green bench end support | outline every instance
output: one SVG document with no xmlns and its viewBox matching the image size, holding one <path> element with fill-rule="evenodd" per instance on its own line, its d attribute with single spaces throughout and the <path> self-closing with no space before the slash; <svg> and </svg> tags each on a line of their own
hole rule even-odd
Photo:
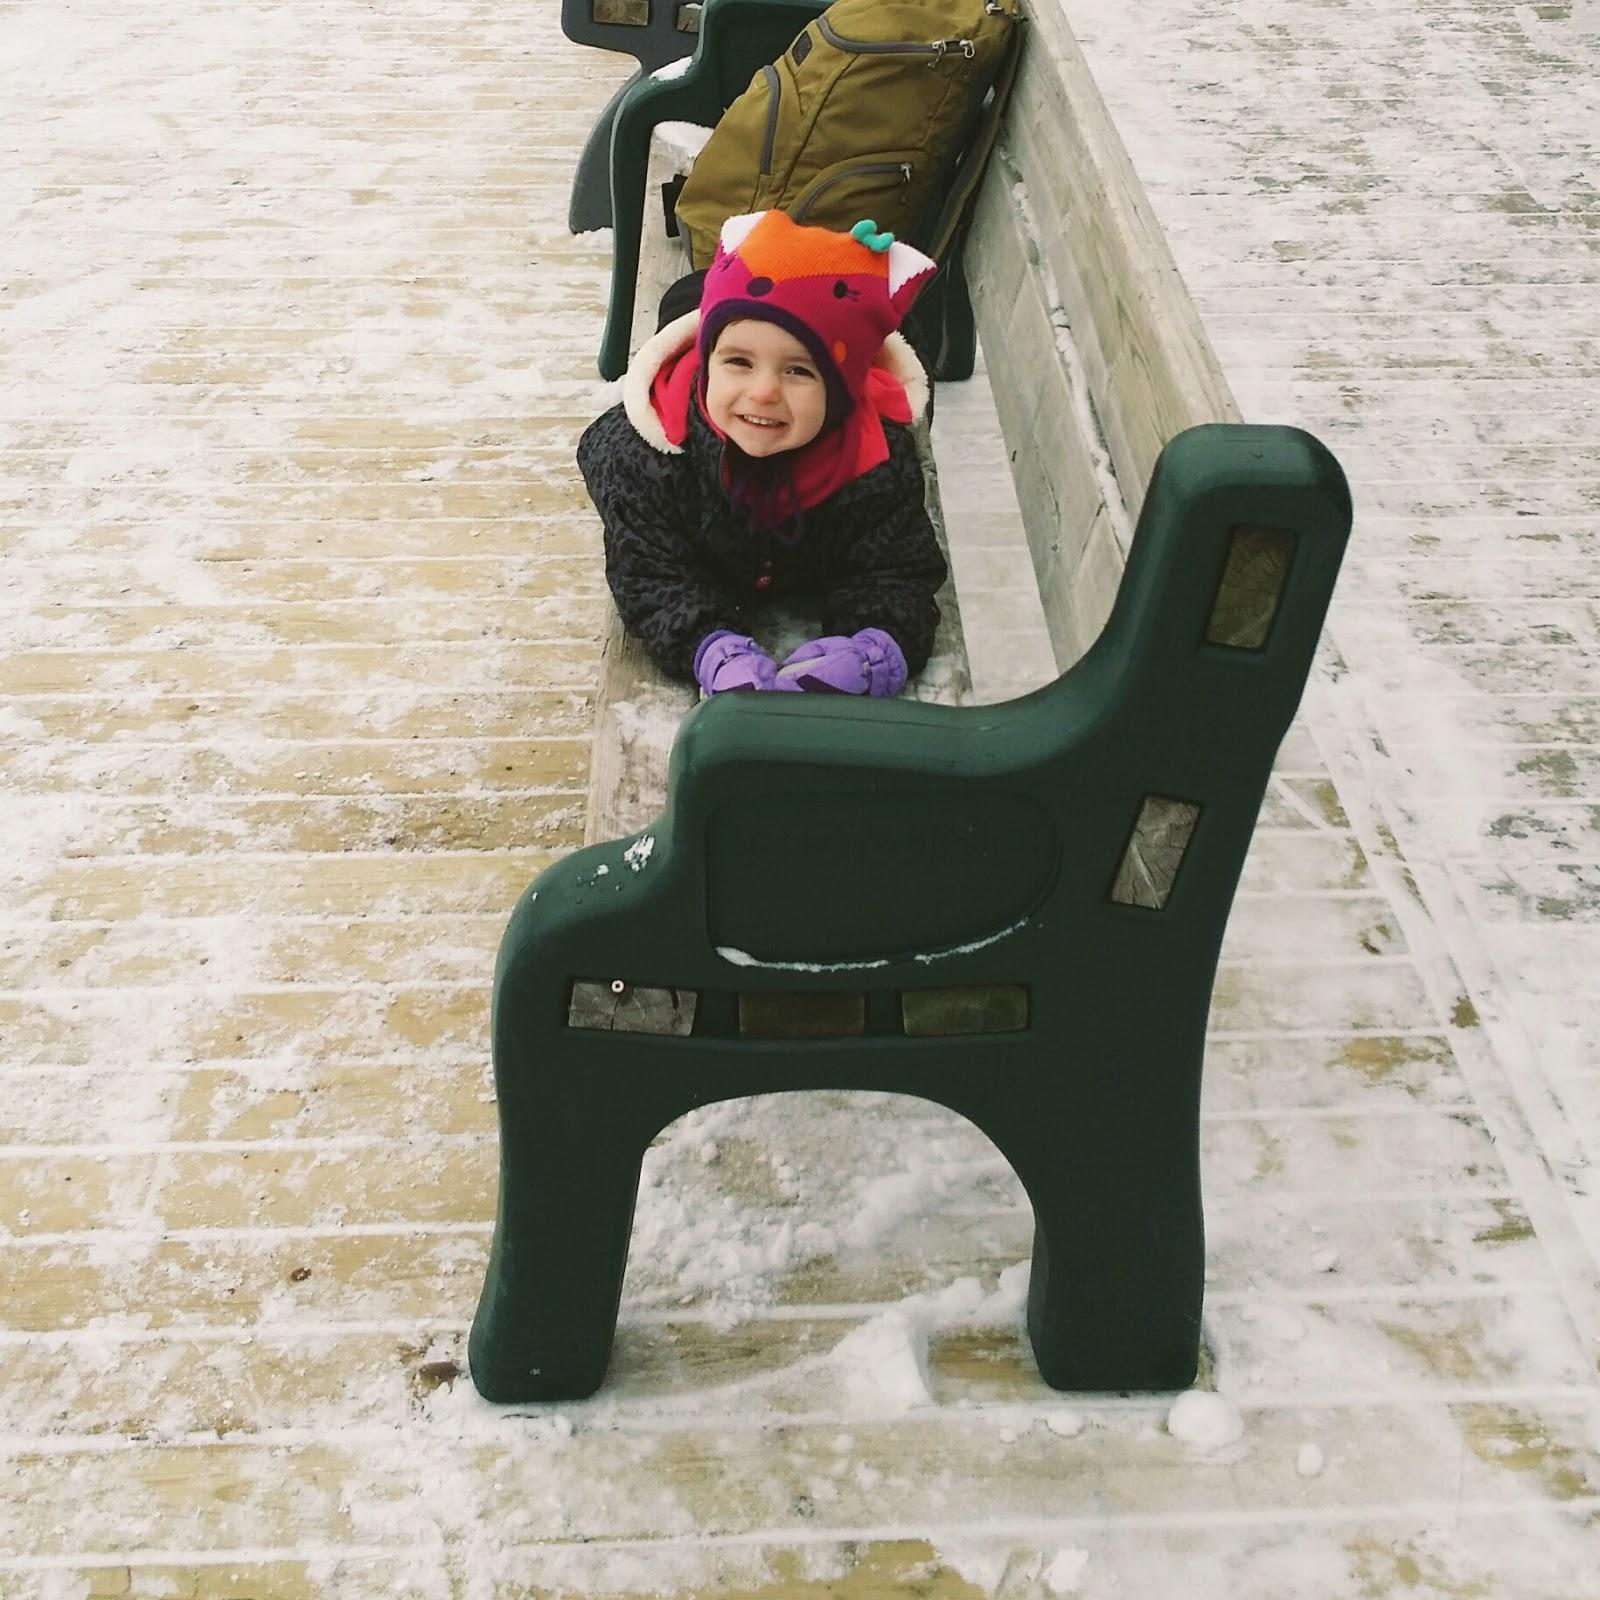
<svg viewBox="0 0 1600 1600">
<path fill-rule="evenodd" d="M 1204 1262 L 1198 1148 L 1201 1067 L 1214 970 L 1234 892 L 1277 750 L 1302 695 L 1351 524 L 1350 498 L 1340 466 L 1314 438 L 1292 429 L 1228 424 L 1191 428 L 1168 443 L 1156 467 L 1108 626 L 1084 659 L 1055 683 L 1007 704 L 968 708 L 802 696 L 728 696 L 698 706 L 679 730 L 663 816 L 641 835 L 580 850 L 549 868 L 521 899 L 504 936 L 495 981 L 491 1032 L 502 1137 L 498 1222 L 468 1355 L 477 1388 L 494 1401 L 559 1401 L 591 1394 L 602 1382 L 612 1346 L 641 1160 L 653 1136 L 686 1111 L 727 1098 L 781 1090 L 862 1089 L 919 1096 L 967 1116 L 1014 1166 L 1036 1214 L 1027 1328 L 1042 1377 L 1056 1388 L 1089 1391 L 1175 1389 L 1193 1382 L 1198 1355 Z"/>
</svg>

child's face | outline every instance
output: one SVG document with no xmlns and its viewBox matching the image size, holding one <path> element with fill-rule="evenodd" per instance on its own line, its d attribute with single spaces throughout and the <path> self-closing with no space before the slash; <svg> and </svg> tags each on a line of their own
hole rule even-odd
<svg viewBox="0 0 1600 1600">
<path fill-rule="evenodd" d="M 763 457 L 803 447 L 818 436 L 826 415 L 826 392 L 821 373 L 803 344 L 780 326 L 757 318 L 732 322 L 720 332 L 712 353 L 707 378 L 706 408 L 716 426 L 750 456 Z"/>
</svg>

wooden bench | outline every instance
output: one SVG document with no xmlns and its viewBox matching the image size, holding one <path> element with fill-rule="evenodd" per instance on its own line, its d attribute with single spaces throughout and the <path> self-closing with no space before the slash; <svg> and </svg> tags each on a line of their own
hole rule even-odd
<svg viewBox="0 0 1600 1600">
<path fill-rule="evenodd" d="M 1238 426 L 1236 409 L 1170 255 L 1060 10 L 1044 2 L 1032 18 L 1004 138 L 981 187 L 967 253 L 971 298 L 999 428 L 991 460 L 974 459 L 968 430 L 984 396 L 943 390 L 939 406 L 969 410 L 962 437 L 930 450 L 929 496 L 961 570 L 963 540 L 1014 535 L 1034 578 L 1054 660 L 1035 691 L 978 707 L 956 597 L 949 596 L 936 670 L 895 703 L 806 696 L 724 696 L 688 713 L 694 691 L 665 681 L 617 626 L 605 645 L 591 781 L 589 844 L 544 873 L 513 914 L 496 972 L 493 1036 L 502 1139 L 499 1223 L 469 1351 L 474 1382 L 491 1399 L 560 1399 L 591 1392 L 602 1380 L 614 1330 L 640 1159 L 654 1134 L 691 1108 L 734 1096 L 801 1088 L 893 1090 L 950 1106 L 986 1132 L 1028 1189 L 1037 1221 L 1027 1323 L 1042 1374 L 1057 1387 L 1110 1390 L 1185 1386 L 1196 1370 L 1204 1272 L 1198 1169 L 1199 1084 L 1213 969 L 1272 760 L 1301 695 L 1350 526 L 1349 494 L 1334 458 L 1296 429 Z M 663 237 L 645 241 L 635 344 L 684 261 Z M 666 128 L 654 140 L 651 183 L 691 158 L 694 136 Z"/>
</svg>

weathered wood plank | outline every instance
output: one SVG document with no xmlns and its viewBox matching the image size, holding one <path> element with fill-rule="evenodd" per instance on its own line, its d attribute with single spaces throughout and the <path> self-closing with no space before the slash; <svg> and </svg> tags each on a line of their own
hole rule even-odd
<svg viewBox="0 0 1600 1600">
<path fill-rule="evenodd" d="M 405 559 L 442 561 L 526 558 L 533 552 L 556 559 L 572 556 L 598 557 L 601 545 L 597 518 L 586 521 L 567 512 L 530 513 L 511 519 L 458 518 L 453 526 L 441 526 L 446 519 L 417 517 L 395 522 L 319 520 L 302 543 L 297 536 L 293 547 L 328 564 L 349 562 L 382 564 Z M 286 518 L 276 523 L 262 519 L 215 521 L 189 528 L 182 548 L 185 557 L 201 563 L 268 562 L 285 560 L 287 528 L 303 526 L 298 519 Z M 149 560 L 153 538 L 167 529 L 160 519 L 133 517 L 97 522 L 94 546 L 108 562 Z M 0 555 L 49 560 L 60 542 L 61 522 L 16 519 L 0 523 Z"/>
<path fill-rule="evenodd" d="M 358 1134 L 328 1141 L 270 1138 L 219 1145 L 135 1147 L 0 1152 L 0 1186 L 19 1237 L 158 1223 L 163 1228 L 336 1228 L 346 1219 L 384 1225 L 484 1223 L 492 1216 L 496 1147 L 489 1127 L 392 1142 Z M 1410 1115 L 1363 1119 L 1356 1114 L 1208 1121 L 1200 1143 L 1211 1197 L 1221 1203 L 1265 1185 L 1289 1194 L 1337 1195 L 1345 1182 L 1352 1151 L 1360 1149 L 1364 1179 L 1375 1191 L 1424 1196 L 1432 1189 L 1504 1190 L 1506 1177 L 1481 1121 L 1466 1113 L 1422 1109 Z M 939 1196 L 955 1190 L 981 1214 L 1003 1206 L 1024 1209 L 1021 1192 L 1004 1161 L 969 1132 L 948 1137 L 967 1160 L 948 1160 L 949 1176 L 930 1180 L 926 1199 L 857 1224 L 836 1212 L 801 1244 L 791 1292 L 803 1303 L 822 1299 L 813 1271 L 834 1282 L 834 1252 L 870 1281 L 877 1264 L 866 1249 L 904 1228 L 931 1241 L 946 1225 Z M 730 1135 L 717 1145 L 715 1160 L 725 1163 L 710 1181 L 688 1178 L 707 1206 L 704 1249 L 739 1240 L 740 1276 L 778 1283 L 789 1275 L 787 1258 L 768 1266 L 765 1249 L 795 1217 L 794 1202 L 806 1188 L 803 1152 L 785 1151 L 790 1179 L 753 1142 Z M 705 1285 L 692 1260 L 696 1245 L 667 1235 L 688 1225 L 671 1204 L 642 1206 L 646 1236 L 629 1281 L 681 1292 Z M 453 1043 L 474 1091 L 483 1093 L 479 1064 L 487 1053 L 487 1009 L 460 1017 Z M 865 1195 L 874 1185 L 906 1174 L 862 1151 L 852 1192 Z M 764 1244 L 743 1238 L 742 1210 Z M 945 1139 L 942 1125 L 907 1136 Z M 772 1123 L 773 1109 L 757 1107 L 750 1117 Z M 399 1048 L 434 1043 L 403 1034 Z M 685 1145 L 664 1160 L 695 1160 Z"/>
<path fill-rule="evenodd" d="M 1241 1376 L 1269 1360 L 1284 1366 L 1315 1352 L 1302 1373 L 1256 1371 L 1257 1387 L 1331 1386 L 1330 1362 L 1349 1365 L 1336 1381 L 1367 1391 L 1387 1384 L 1368 1347 L 1340 1351 L 1345 1333 L 1393 1340 L 1390 1387 L 1402 1377 L 1442 1379 L 1468 1359 L 1486 1382 L 1508 1358 L 1494 1347 L 1533 1297 L 1553 1297 L 1559 1288 L 1530 1223 L 1513 1197 L 1410 1193 L 1262 1205 L 1257 1188 L 1219 1198 L 1211 1207 L 1213 1263 L 1208 1321 Z M 181 1238 L 107 1230 L 97 1238 L 14 1246 L 3 1327 L 11 1335 L 64 1333 L 65 1339 L 9 1340 L 8 1362 L 102 1368 L 108 1398 L 138 1387 L 71 1338 L 77 1308 L 91 1303 L 136 1370 L 141 1348 L 153 1345 L 159 1369 L 170 1346 L 213 1347 L 260 1337 L 274 1367 L 280 1350 L 299 1355 L 327 1339 L 366 1349 L 365 1362 L 391 1359 L 390 1327 L 461 1331 L 472 1314 L 489 1243 L 488 1214 L 471 1220 L 396 1224 L 391 1232 L 299 1227 L 203 1228 Z M 742 1354 L 754 1340 L 775 1352 L 763 1366 L 799 1360 L 825 1323 L 846 1329 L 879 1309 L 971 1279 L 992 1291 L 1031 1258 L 1032 1214 L 1019 1206 L 909 1218 L 871 1247 L 812 1256 L 739 1285 L 743 1300 L 695 1282 L 692 1262 L 683 1269 L 640 1247 L 631 1256 L 624 1322 L 643 1359 L 687 1341 L 716 1381 L 737 1380 Z M 18 1386 L 0 1402 L 8 1431 L 26 1431 L 51 1389 Z M 1549 1348 L 1572 1349 L 1560 1311 L 1554 1311 Z M 637 1400 L 640 1387 L 632 1376 L 617 1399 Z M 727 1339 L 728 1326 L 755 1330 Z M 109 1415 L 94 1426 L 128 1424 Z"/>
<path fill-rule="evenodd" d="M 1071 1583 L 1088 1593 L 1108 1575 L 1132 1592 L 1158 1594 L 1176 1570 L 1193 1570 L 1198 1560 L 1215 1572 L 1274 1572 L 1291 1561 L 1321 1571 L 1347 1571 L 1373 1594 L 1393 1593 L 1416 1578 L 1506 1600 L 1546 1600 L 1575 1574 L 1586 1583 L 1582 1546 L 1591 1507 L 1579 1500 L 1556 1508 L 1553 1521 L 1544 1510 L 1478 1515 L 1455 1530 L 1447 1554 L 1440 1552 L 1434 1509 L 1406 1512 L 1356 1510 L 1302 1525 L 1286 1536 L 1281 1520 L 1266 1514 L 1245 1524 L 1212 1522 L 1200 1547 L 1193 1528 L 1177 1518 L 1170 1527 L 1106 1518 L 1024 1531 L 1010 1524 L 933 1527 L 901 1537 L 834 1539 L 815 1535 L 705 1543 L 669 1536 L 643 1544 L 499 1545 L 452 1560 L 445 1549 L 376 1551 L 367 1546 L 330 1550 L 313 1560 L 262 1562 L 218 1556 L 180 1568 L 134 1555 L 112 1565 L 65 1564 L 49 1569 L 74 1594 L 165 1600 L 175 1592 L 201 1600 L 321 1600 L 331 1587 L 345 1600 L 418 1600 L 470 1582 L 475 1600 L 526 1600 L 529 1593 L 575 1593 L 597 1600 L 760 1596 L 760 1600 L 875 1600 L 903 1594 L 938 1600 L 1033 1596 Z M 1484 1454 L 1502 1448 L 1535 1483 L 1544 1464 L 1536 1420 L 1514 1428 L 1483 1419 L 1470 1438 Z"/>
<path fill-rule="evenodd" d="M 109 555 L 79 563 L 59 559 L 48 564 L 52 583 L 70 584 L 73 606 L 84 610 L 101 604 L 123 609 L 175 604 L 298 605 L 350 602 L 387 602 L 405 605 L 461 600 L 479 604 L 515 599 L 591 596 L 604 593 L 604 576 L 591 550 L 582 549 L 569 556 L 527 557 L 525 553 L 495 552 L 482 559 L 476 541 L 463 559 L 322 562 L 318 561 L 217 562 L 196 551 L 197 559 L 175 572 L 166 562 L 141 560 L 119 563 Z M 18 562 L 9 564 L 11 587 L 24 592 L 38 579 Z"/>
<path fill-rule="evenodd" d="M 1136 515 L 1157 454 L 1172 435 L 1197 422 L 1236 418 L 1236 407 L 1136 177 L 1061 13 L 1049 5 L 1035 10 L 1002 141 L 978 200 L 968 259 L 976 320 L 990 369 L 1058 665 L 1068 668 L 1097 636 L 1110 610 L 1125 558 L 1126 533 Z"/>
<path fill-rule="evenodd" d="M 1058 348 L 1057 332 L 1039 276 L 1027 268 L 1032 247 L 1010 189 L 991 175 L 981 191 L 968 256 L 970 291 L 1027 539 L 1058 666 L 1071 665 L 1094 639 L 1082 629 L 1075 604 L 1076 575 L 1081 549 L 1103 497 L 1094 467 L 1091 440 L 1086 441 Z"/>
<path fill-rule="evenodd" d="M 388 915 L 509 910 L 530 877 L 552 858 L 548 850 L 518 850 L 453 855 L 285 856 L 265 869 L 262 863 L 204 857 L 66 861 L 42 865 L 14 879 L 13 915 L 65 921 L 134 917 L 192 917 L 228 914 L 247 907 L 268 918 L 378 911 Z M 1376 888 L 1359 844 L 1350 836 L 1308 830 L 1297 833 L 1260 834 L 1252 845 L 1241 880 L 1242 895 L 1362 892 L 1370 897 Z"/>
<path fill-rule="evenodd" d="M 592 691 L 597 643 L 595 641 L 483 642 L 469 651 L 458 644 L 379 644 L 343 641 L 324 645 L 253 645 L 89 651 L 60 648 L 13 652 L 0 657 L 0 692 L 17 695 L 164 693 L 174 695 L 280 693 L 287 687 L 318 693 L 349 693 L 353 685 L 388 684 L 400 698 L 415 690 L 542 689 L 559 688 Z"/>
<path fill-rule="evenodd" d="M 92 859 L 43 867 L 11 896 L 12 921 L 59 922 L 215 917 L 254 920 L 375 913 L 387 916 L 498 912 L 507 916 L 527 882 L 561 852 L 534 851 L 316 856 L 250 859 L 209 857 L 108 861 Z"/>
<path fill-rule="evenodd" d="M 248 1320 L 248 1301 L 235 1322 L 107 1329 L 116 1362 L 72 1336 L 7 1341 L 7 1361 L 22 1381 L 0 1401 L 0 1416 L 14 1449 L 49 1433 L 70 1394 L 76 1437 L 149 1435 L 174 1443 L 214 1433 L 237 1445 L 263 1435 L 297 1431 L 310 1410 L 326 1417 L 332 1433 L 401 1424 L 432 1407 L 440 1386 L 466 1382 L 460 1284 L 438 1275 L 415 1277 L 410 1299 L 419 1309 L 387 1320 L 361 1313 L 370 1301 L 357 1285 L 328 1318 L 310 1301 L 305 1318 L 286 1318 L 322 1262 L 314 1250 L 277 1257 L 288 1273 L 265 1321 Z M 1552 1335 L 1525 1386 L 1583 1403 L 1583 1362 L 1554 1291 L 1490 1286 L 1417 1308 L 1380 1293 L 1367 1302 L 1267 1292 L 1226 1299 L 1209 1319 L 1213 1337 L 1252 1379 L 1237 1392 L 1249 1404 L 1337 1410 L 1341 1405 L 1425 1404 L 1479 1390 L 1487 1401 L 1508 1375 L 1500 1340 L 1519 1315 L 1547 1318 Z M 891 1302 L 876 1310 L 869 1304 L 811 1316 L 749 1317 L 724 1327 L 690 1315 L 622 1315 L 608 1395 L 593 1405 L 605 1425 L 659 1428 L 718 1407 L 729 1385 L 749 1390 L 751 1418 L 798 1425 L 836 1401 L 838 1353 L 890 1332 L 900 1313 Z M 900 1336 L 925 1348 L 928 1405 L 1006 1407 L 1022 1426 L 1068 1409 L 1110 1424 L 1136 1408 L 1114 1397 L 1057 1397 L 1041 1383 L 1015 1319 L 965 1321 L 933 1314 L 927 1328 L 911 1320 Z M 214 1265 L 197 1256 L 170 1264 L 237 1303 L 238 1297 Z M 1344 1364 L 1326 1352 L 1358 1343 L 1377 1358 Z M 443 1294 L 447 1311 L 423 1306 L 430 1290 Z M 1158 1416 L 1165 1403 L 1155 1396 L 1143 1408 Z M 472 1259 L 458 1254 L 463 1279 L 471 1274 Z"/>
<path fill-rule="evenodd" d="M 189 1064 L 140 1064 L 137 1077 L 144 1119 L 129 1123 L 101 1081 L 129 1071 L 123 1059 L 8 1068 L 6 1140 L 15 1146 L 58 1145 L 66 1128 L 83 1146 L 112 1145 L 154 1136 L 180 1143 L 281 1138 L 308 1140 L 421 1138 L 485 1132 L 494 1121 L 483 1061 L 435 1052 L 419 1057 L 397 1051 L 377 1057 L 245 1057 Z M 1407 1116 L 1421 1108 L 1460 1111 L 1470 1095 L 1441 1035 L 1332 1031 L 1322 1034 L 1214 1037 L 1209 1044 L 1202 1114 L 1207 1123 L 1264 1117 L 1283 1119 L 1366 1107 L 1372 1116 Z M 465 917 L 395 924 L 392 938 L 375 932 L 370 960 L 382 971 L 405 929 L 425 968 L 469 980 L 491 962 L 502 924 L 500 917 Z M 983 1160 L 989 1151 L 958 1126 L 948 1152 Z M 922 1128 L 902 1108 L 876 1108 L 873 1116 L 921 1136 Z M 748 1113 L 757 1139 L 771 1113 L 758 1103 Z M 196 941 L 188 974 L 206 971 L 205 945 Z M 285 932 L 324 932 L 319 924 L 279 924 Z M 181 949 L 183 928 L 162 928 L 161 934 Z"/>
<path fill-rule="evenodd" d="M 122 798 L 211 792 L 230 797 L 455 793 L 467 782 L 485 789 L 536 789 L 564 792 L 579 786 L 587 749 L 582 736 L 484 741 L 468 737 L 431 740 L 385 736 L 365 742 L 257 741 L 236 735 L 214 745 L 171 741 L 92 743 L 57 746 L 47 768 L 22 747 L 0 747 L 0 776 L 16 796 L 82 792 Z"/>
<path fill-rule="evenodd" d="M 13 1494 L 0 1504 L 0 1539 L 51 1554 L 136 1544 L 142 1528 L 160 1524 L 180 1547 L 285 1548 L 413 1542 L 418 1525 L 443 1535 L 454 1510 L 430 1513 L 437 1484 L 471 1474 L 474 1523 L 515 1531 L 522 1542 L 562 1544 L 579 1527 L 585 1539 L 652 1539 L 677 1528 L 703 1539 L 803 1527 L 822 1499 L 828 1523 L 841 1528 L 915 1528 L 932 1515 L 964 1529 L 1000 1514 L 1014 1525 L 1076 1527 L 1136 1508 L 1145 1522 L 1295 1511 L 1333 1516 L 1375 1503 L 1478 1506 L 1490 1515 L 1526 1506 L 1534 1483 L 1545 1500 L 1593 1509 L 1578 1465 L 1585 1452 L 1583 1415 L 1530 1402 L 1375 1409 L 1316 1477 L 1298 1479 L 1293 1466 L 1306 1425 L 1295 1412 L 1265 1411 L 1251 1417 L 1251 1445 L 1222 1472 L 1195 1473 L 1189 1447 L 1151 1426 L 1161 1407 L 1140 1405 L 1073 1440 L 1039 1427 L 1019 1432 L 1006 1416 L 937 1411 L 935 1424 L 869 1417 L 786 1427 L 779 1451 L 762 1427 L 737 1417 L 715 1427 L 559 1429 L 546 1419 L 474 1429 L 416 1424 L 327 1441 L 173 1443 L 159 1451 L 74 1453 L 69 1474 L 59 1453 L 13 1456 Z M 1443 1457 L 1434 1445 L 1441 1431 L 1475 1446 Z M 430 1414 L 462 1416 L 464 1400 L 453 1390 Z M 649 1480 L 654 1494 L 615 1494 L 611 1485 Z M 1515 1458 L 1537 1436 L 1534 1464 Z"/>
<path fill-rule="evenodd" d="M 53 648 L 136 650 L 169 643 L 191 648 L 345 644 L 354 634 L 370 645 L 408 646 L 421 641 L 480 647 L 545 640 L 572 643 L 596 637 L 603 613 L 599 596 L 590 588 L 582 595 L 535 598 L 356 600 L 333 603 L 286 601 L 281 603 L 215 602 L 187 607 L 181 638 L 174 641 L 172 609 L 164 605 L 134 605 L 126 607 L 61 605 L 12 622 L 12 637 L 18 650 Z"/>
<path fill-rule="evenodd" d="M 429 740 L 571 739 L 586 736 L 593 717 L 588 695 L 578 690 L 543 690 L 481 684 L 466 691 L 399 682 L 389 676 L 383 684 L 351 683 L 346 689 L 310 693 L 263 685 L 251 692 L 207 690 L 187 695 L 137 689 L 92 691 L 77 695 L 12 697 L 9 706 L 12 728 L 31 739 L 71 744 L 144 739 L 179 744 L 172 730 L 180 727 L 192 743 L 220 742 L 243 727 L 262 740 L 292 740 L 330 746 L 360 730 L 360 737 Z"/>
<path fill-rule="evenodd" d="M 400 1041 L 448 1048 L 483 1023 L 487 986 L 475 981 L 414 978 L 340 988 L 322 976 L 270 989 L 227 982 L 226 970 L 244 958 L 240 951 L 210 983 L 134 986 L 124 989 L 46 989 L 36 996 L 0 994 L 0 1018 L 11 1048 L 66 1064 L 90 1062 L 114 1017 L 148 1012 L 166 1055 L 202 1060 L 271 1055 L 315 1023 L 320 1046 L 343 1058 L 382 1052 Z M 1408 960 L 1310 966 L 1226 967 L 1218 972 L 1210 1016 L 1212 1029 L 1224 1033 L 1273 1032 L 1288 1029 L 1356 1031 L 1376 1026 L 1428 1028 L 1436 1018 L 1416 970 Z"/>
</svg>

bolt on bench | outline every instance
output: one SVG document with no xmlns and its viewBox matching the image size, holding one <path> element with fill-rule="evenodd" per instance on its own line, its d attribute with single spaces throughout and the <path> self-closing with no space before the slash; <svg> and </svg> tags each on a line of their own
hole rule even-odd
<svg viewBox="0 0 1600 1600">
<path fill-rule="evenodd" d="M 688 1110 L 730 1097 L 797 1089 L 892 1091 L 941 1103 L 974 1122 L 1015 1168 L 1036 1214 L 1027 1326 L 1041 1375 L 1057 1389 L 1114 1390 L 1186 1387 L 1196 1374 L 1204 1280 L 1197 1126 L 1204 1036 L 1219 945 L 1273 760 L 1302 694 L 1351 523 L 1341 468 L 1316 440 L 1292 428 L 1243 426 L 1166 247 L 1061 13 L 1048 3 L 1031 20 L 1003 141 L 983 181 L 965 257 L 972 305 L 1060 677 L 995 705 L 729 695 L 690 710 L 689 691 L 667 683 L 619 636 L 607 643 L 592 781 L 590 844 L 544 872 L 515 908 L 497 963 L 491 1028 L 502 1137 L 498 1224 L 469 1350 L 473 1381 L 492 1400 L 560 1400 L 590 1394 L 603 1380 L 614 1333 L 641 1160 L 654 1135 Z M 645 249 L 644 306 L 682 269 L 656 240 Z M 959 703 L 966 675 L 952 658 L 939 691 Z M 662 788 L 660 748 L 641 728 L 675 728 Z"/>
</svg>

